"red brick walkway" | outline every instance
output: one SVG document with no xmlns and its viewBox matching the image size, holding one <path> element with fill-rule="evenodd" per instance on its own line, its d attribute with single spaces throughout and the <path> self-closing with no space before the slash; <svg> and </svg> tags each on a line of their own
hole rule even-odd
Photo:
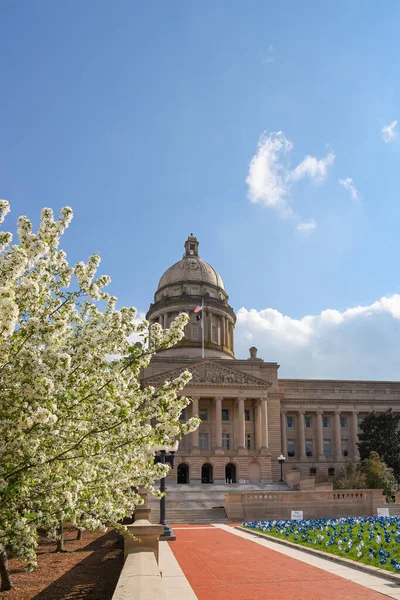
<svg viewBox="0 0 400 600">
<path fill-rule="evenodd" d="M 362 586 L 320 569 L 294 559 L 219 529 L 206 529 L 197 528 L 175 530 L 177 539 L 170 546 L 183 571 L 199 600 L 383 600 L 388 597 Z"/>
</svg>

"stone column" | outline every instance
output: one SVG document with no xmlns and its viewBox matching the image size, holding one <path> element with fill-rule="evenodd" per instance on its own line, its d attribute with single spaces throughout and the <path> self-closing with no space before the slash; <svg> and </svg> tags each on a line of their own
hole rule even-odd
<svg viewBox="0 0 400 600">
<path fill-rule="evenodd" d="M 298 414 L 298 434 L 299 444 L 300 456 L 300 460 L 305 460 L 307 459 L 305 451 L 305 430 L 304 411 L 305 410 L 301 409 Z"/>
<path fill-rule="evenodd" d="M 323 461 L 325 460 L 323 444 L 323 426 L 322 415 L 323 411 L 322 410 L 318 410 L 316 414 L 317 420 L 317 453 L 318 459 L 319 461 Z"/>
<path fill-rule="evenodd" d="M 212 319 L 213 319 L 212 315 L 213 314 L 208 311 L 207 316 L 207 322 L 208 340 L 210 342 L 212 342 Z"/>
<path fill-rule="evenodd" d="M 267 400 L 268 399 L 264 397 L 260 399 L 261 401 L 261 431 L 262 449 L 269 449 L 268 423 Z"/>
<path fill-rule="evenodd" d="M 359 461 L 360 458 L 359 455 L 357 443 L 358 441 L 358 413 L 355 409 L 351 417 L 351 435 L 352 451 L 351 456 L 354 461 Z"/>
<path fill-rule="evenodd" d="M 334 420 L 335 424 L 334 429 L 335 454 L 335 460 L 340 461 L 342 457 L 341 452 L 341 429 L 340 416 L 340 412 L 338 409 L 336 412 L 335 410 Z"/>
<path fill-rule="evenodd" d="M 216 451 L 222 452 L 222 403 L 223 397 L 215 397 L 215 414 L 216 436 Z"/>
<path fill-rule="evenodd" d="M 287 428 L 286 411 L 282 411 L 281 414 L 281 451 L 283 455 L 287 458 L 288 447 L 287 442 Z"/>
<path fill-rule="evenodd" d="M 198 429 L 191 433 L 192 451 L 192 452 L 197 453 L 199 453 L 199 431 Z M 193 402 L 192 403 L 192 416 L 198 416 L 199 412 L 199 397 L 197 396 L 193 396 L 195 397 L 192 397 Z"/>
<path fill-rule="evenodd" d="M 224 317 L 220 317 L 221 330 L 220 335 L 220 343 L 221 345 L 225 345 L 225 321 Z"/>
<path fill-rule="evenodd" d="M 239 445 L 238 443 L 239 450 L 245 450 L 246 447 L 245 442 L 245 425 L 244 402 L 244 398 L 241 397 L 237 398 L 238 406 L 238 435 Z"/>
<path fill-rule="evenodd" d="M 255 439 L 256 450 L 260 450 L 262 446 L 261 424 L 261 402 L 260 400 L 256 402 L 255 411 L 255 429 L 256 441 Z"/>
<path fill-rule="evenodd" d="M 164 313 L 164 322 L 163 329 L 167 329 L 168 319 L 168 313 Z"/>
</svg>

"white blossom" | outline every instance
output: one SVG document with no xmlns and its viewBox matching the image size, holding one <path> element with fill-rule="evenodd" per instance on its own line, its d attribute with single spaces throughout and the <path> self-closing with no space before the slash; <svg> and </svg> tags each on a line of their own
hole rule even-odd
<svg viewBox="0 0 400 600">
<path fill-rule="evenodd" d="M 57 220 L 50 209 L 43 209 L 41 222 L 36 234 L 27 216 L 18 220 L 18 243 L 13 245 L 11 234 L 0 231 L 0 444 L 0 544 L 12 550 L 14 555 L 27 561 L 28 569 L 34 568 L 36 561 L 37 529 L 42 528 L 55 538 L 61 520 L 69 520 L 80 528 L 92 529 L 118 523 L 133 512 L 142 499 L 135 490 L 141 486 L 158 496 L 153 483 L 168 473 L 169 465 L 154 464 L 154 447 L 161 443 L 170 445 L 199 426 L 199 419 L 194 417 L 185 422 L 179 421 L 180 413 L 191 401 L 180 393 L 191 377 L 188 371 L 158 388 L 141 386 L 139 376 L 157 350 L 167 348 L 181 340 L 189 316 L 180 314 L 166 331 L 145 321 L 137 323 L 134 307 L 116 308 L 117 299 L 105 290 L 111 281 L 108 276 L 97 273 L 101 257 L 94 255 L 70 268 L 65 252 L 59 249 L 60 237 L 72 219 L 72 210 L 66 206 Z M 9 202 L 0 201 L 0 223 L 9 211 Z M 142 347 L 130 345 L 129 338 L 133 333 L 142 337 Z"/>
</svg>

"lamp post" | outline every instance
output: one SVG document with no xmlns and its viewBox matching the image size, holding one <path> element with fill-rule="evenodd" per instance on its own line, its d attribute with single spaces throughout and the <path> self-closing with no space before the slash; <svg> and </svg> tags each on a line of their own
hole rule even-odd
<svg viewBox="0 0 400 600">
<path fill-rule="evenodd" d="M 158 539 L 172 541 L 176 539 L 173 531 L 166 522 L 166 477 L 160 478 L 160 491 L 164 494 L 160 501 L 160 524 L 162 524 L 164 528 L 164 532 Z M 155 453 L 159 453 L 154 455 L 154 463 L 169 464 L 174 468 L 174 456 L 179 446 L 179 442 L 177 442 L 172 446 L 155 446 Z"/>
<path fill-rule="evenodd" d="M 280 482 L 284 483 L 283 474 L 283 466 L 285 462 L 286 458 L 281 454 L 277 459 L 280 465 L 281 473 L 281 477 L 279 481 Z"/>
</svg>

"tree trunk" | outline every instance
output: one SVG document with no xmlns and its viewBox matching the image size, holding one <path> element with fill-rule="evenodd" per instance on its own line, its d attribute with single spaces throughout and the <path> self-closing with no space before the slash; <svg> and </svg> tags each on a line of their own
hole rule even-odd
<svg viewBox="0 0 400 600">
<path fill-rule="evenodd" d="M 0 544 L 0 566 L 1 584 L 0 591 L 7 591 L 12 589 L 13 587 L 10 577 L 7 554 L 4 548 Z"/>
<path fill-rule="evenodd" d="M 57 543 L 56 550 L 57 553 L 62 552 L 67 552 L 64 548 L 64 527 L 62 522 L 61 521 L 58 531 Z"/>
<path fill-rule="evenodd" d="M 80 529 L 78 529 L 77 538 L 75 539 L 80 540 L 81 540 L 82 536 L 82 530 Z"/>
</svg>

